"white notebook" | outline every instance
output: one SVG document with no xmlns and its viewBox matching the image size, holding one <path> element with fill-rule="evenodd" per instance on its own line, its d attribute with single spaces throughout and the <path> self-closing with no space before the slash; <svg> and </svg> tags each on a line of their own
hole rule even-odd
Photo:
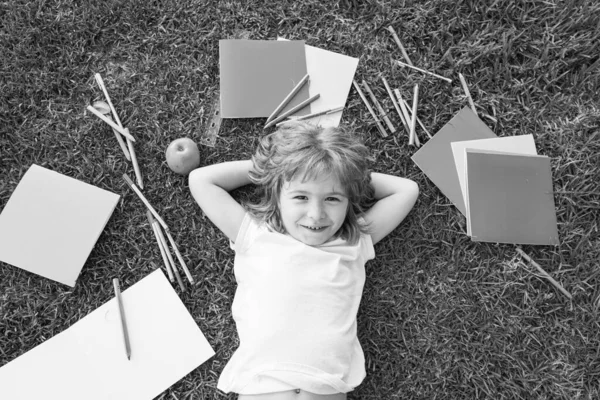
<svg viewBox="0 0 600 400">
<path fill-rule="evenodd" d="M 0 261 L 4 262 L 64 284 L 73 287 L 83 267 L 119 200 L 120 196 L 108 191 L 48 169 L 33 164 L 22 178 L 0 215 Z"/>
</svg>

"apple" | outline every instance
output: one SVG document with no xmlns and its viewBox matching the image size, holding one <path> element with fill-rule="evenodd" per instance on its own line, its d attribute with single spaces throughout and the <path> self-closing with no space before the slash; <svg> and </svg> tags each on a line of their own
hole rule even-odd
<svg viewBox="0 0 600 400">
<path fill-rule="evenodd" d="M 180 138 L 171 142 L 166 150 L 166 160 L 170 169 L 176 173 L 182 175 L 188 175 L 193 170 L 199 167 L 200 163 L 200 153 L 197 145 L 191 138 Z"/>
</svg>

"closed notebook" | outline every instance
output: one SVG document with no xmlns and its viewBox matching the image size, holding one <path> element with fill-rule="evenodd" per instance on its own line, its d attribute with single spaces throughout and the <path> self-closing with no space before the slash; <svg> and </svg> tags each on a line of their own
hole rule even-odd
<svg viewBox="0 0 600 400">
<path fill-rule="evenodd" d="M 467 174 L 466 178 L 467 200 L 467 222 L 470 226 L 471 237 L 473 241 L 519 244 L 544 245 L 558 245 L 559 243 L 550 161 L 549 157 L 536 155 L 527 155 L 497 152 L 486 150 L 466 149 Z"/>
<path fill-rule="evenodd" d="M 464 201 L 466 201 L 466 193 L 465 184 L 466 166 L 465 161 L 467 148 L 471 149 L 488 150 L 512 153 L 536 155 L 537 153 L 534 140 L 533 135 L 524 135 L 503 137 L 455 142 L 451 143 L 454 160 Z"/>
<path fill-rule="evenodd" d="M 34 164 L 25 173 L 0 215 L 0 261 L 67 285 L 73 287 L 83 267 L 119 200 L 120 196 L 111 192 Z"/>
<path fill-rule="evenodd" d="M 220 82 L 220 102 L 222 118 L 260 118 L 269 116 L 307 73 L 307 66 L 305 52 L 304 41 L 250 40 L 219 40 Z M 282 113 L 310 97 L 307 83 L 281 112 Z M 304 115 L 310 113 L 311 106 L 309 105 L 293 115 Z"/>
<path fill-rule="evenodd" d="M 466 209 L 454 160 L 451 143 L 461 141 L 492 138 L 497 136 L 466 106 L 459 112 L 412 156 L 412 160 L 456 207 L 466 216 Z"/>
</svg>

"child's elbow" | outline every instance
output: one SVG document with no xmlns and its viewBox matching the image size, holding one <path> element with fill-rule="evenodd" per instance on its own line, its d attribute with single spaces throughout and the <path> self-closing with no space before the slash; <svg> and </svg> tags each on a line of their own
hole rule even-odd
<svg viewBox="0 0 600 400">
<path fill-rule="evenodd" d="M 407 195 L 411 196 L 412 197 L 416 200 L 417 199 L 420 192 L 419 186 L 418 185 L 415 181 L 407 179 L 406 191 Z"/>
<path fill-rule="evenodd" d="M 202 176 L 202 168 L 197 168 L 189 173 L 188 178 L 188 184 L 191 191 L 194 192 L 195 189 L 200 186 L 203 179 Z"/>
</svg>

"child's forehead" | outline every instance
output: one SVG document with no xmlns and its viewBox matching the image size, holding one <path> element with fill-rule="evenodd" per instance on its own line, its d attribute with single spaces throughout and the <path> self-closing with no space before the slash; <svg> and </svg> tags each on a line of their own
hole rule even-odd
<svg viewBox="0 0 600 400">
<path fill-rule="evenodd" d="M 318 188 L 324 190 L 328 190 L 334 192 L 339 192 L 344 193 L 345 189 L 341 181 L 338 176 L 332 173 L 324 173 L 314 176 L 308 173 L 298 174 L 291 179 L 283 182 L 282 189 L 287 191 L 296 190 L 306 190 Z"/>
</svg>

